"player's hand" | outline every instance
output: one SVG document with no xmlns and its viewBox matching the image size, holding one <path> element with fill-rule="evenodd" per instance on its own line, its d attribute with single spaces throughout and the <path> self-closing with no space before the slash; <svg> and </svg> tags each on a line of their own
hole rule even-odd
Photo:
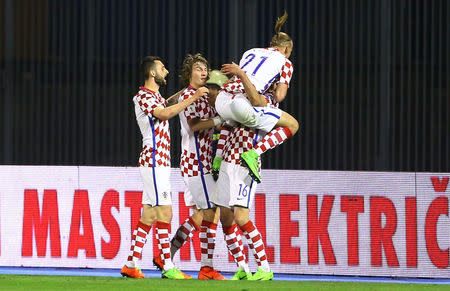
<svg viewBox="0 0 450 291">
<path fill-rule="evenodd" d="M 227 74 L 232 74 L 238 76 L 243 76 L 241 75 L 246 73 L 235 63 L 233 62 L 230 64 L 223 64 L 221 70 L 222 73 Z"/>
<path fill-rule="evenodd" d="M 207 95 L 209 93 L 209 89 L 205 87 L 199 87 L 201 88 L 197 89 L 193 97 L 193 99 L 194 97 L 196 101 L 197 100 L 202 97 Z"/>
<path fill-rule="evenodd" d="M 222 158 L 218 157 L 215 157 L 213 161 L 212 175 L 214 180 L 215 181 L 219 180 L 218 179 L 220 169 L 221 161 L 222 163 Z"/>
</svg>

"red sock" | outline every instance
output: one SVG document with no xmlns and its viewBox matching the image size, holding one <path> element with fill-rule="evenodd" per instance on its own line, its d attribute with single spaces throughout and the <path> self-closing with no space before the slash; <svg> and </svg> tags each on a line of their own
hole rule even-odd
<svg viewBox="0 0 450 291">
<path fill-rule="evenodd" d="M 178 249 L 182 247 L 187 240 L 192 236 L 194 232 L 199 230 L 199 228 L 195 223 L 191 217 L 189 217 L 178 229 L 174 237 L 172 238 L 171 243 L 171 251 L 172 257 L 178 250 Z"/>
<path fill-rule="evenodd" d="M 292 134 L 288 127 L 278 127 L 273 129 L 260 140 L 253 148 L 259 156 L 265 152 L 270 149 L 274 148 L 281 144 L 288 139 L 292 137 Z"/>
<path fill-rule="evenodd" d="M 266 256 L 264 244 L 261 235 L 254 225 L 251 220 L 244 225 L 240 227 L 246 237 L 248 245 L 252 251 L 256 260 L 257 264 L 264 269 L 265 272 L 270 270 Z"/>
<path fill-rule="evenodd" d="M 139 258 L 140 260 L 142 256 L 142 250 L 147 240 L 146 239 L 147 235 L 151 229 L 151 225 L 147 225 L 139 221 L 134 231 L 133 231 L 131 239 L 132 239 L 131 244 L 129 256 L 127 261 L 129 262 L 133 261 L 135 264 Z"/>
<path fill-rule="evenodd" d="M 161 259 L 163 263 L 163 267 L 165 271 L 167 271 L 173 268 L 174 266 L 171 259 L 170 244 L 169 236 L 170 230 L 170 224 L 165 222 L 157 221 L 156 224 L 156 238 L 158 242 L 158 247 L 161 253 Z"/>
<path fill-rule="evenodd" d="M 246 260 L 245 255 L 243 251 L 243 246 L 241 238 L 238 232 L 238 226 L 235 224 L 228 227 L 223 226 L 224 237 L 229 251 L 233 257 L 237 265 L 246 272 L 250 272 Z"/>
<path fill-rule="evenodd" d="M 215 246 L 215 241 L 217 225 L 216 223 L 211 222 L 203 220 L 200 233 L 199 235 L 201 244 L 201 267 L 206 266 L 213 267 L 213 258 Z"/>
</svg>

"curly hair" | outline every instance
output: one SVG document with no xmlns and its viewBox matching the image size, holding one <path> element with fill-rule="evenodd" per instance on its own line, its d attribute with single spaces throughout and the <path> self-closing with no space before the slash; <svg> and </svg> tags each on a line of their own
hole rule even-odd
<svg viewBox="0 0 450 291">
<path fill-rule="evenodd" d="M 208 71 L 208 75 L 207 77 L 209 80 L 209 64 L 205 57 L 202 54 L 198 53 L 194 55 L 188 54 L 184 59 L 181 71 L 181 74 L 179 75 L 181 82 L 183 86 L 188 86 L 189 84 L 192 71 L 194 64 L 198 62 L 202 63 L 206 65 Z"/>
</svg>

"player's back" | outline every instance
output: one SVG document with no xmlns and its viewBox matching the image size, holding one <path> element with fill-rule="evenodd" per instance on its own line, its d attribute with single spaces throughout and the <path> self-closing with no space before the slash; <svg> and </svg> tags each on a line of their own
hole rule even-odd
<svg viewBox="0 0 450 291">
<path fill-rule="evenodd" d="M 249 150 L 253 148 L 253 145 L 257 143 L 265 133 L 262 132 L 254 128 L 250 128 L 240 125 L 231 129 L 227 137 L 223 151 L 223 160 L 230 163 L 240 165 L 240 155 L 244 152 Z"/>
<path fill-rule="evenodd" d="M 244 53 L 240 61 L 239 65 L 246 73 L 249 79 L 259 93 L 262 93 L 267 90 L 274 81 L 279 77 L 283 67 L 285 64 L 287 59 L 277 48 L 253 48 Z"/>
</svg>

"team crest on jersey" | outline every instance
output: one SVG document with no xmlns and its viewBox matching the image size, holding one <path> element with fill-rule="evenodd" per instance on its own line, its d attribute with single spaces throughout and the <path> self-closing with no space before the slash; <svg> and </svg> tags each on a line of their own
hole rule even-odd
<svg viewBox="0 0 450 291">
<path fill-rule="evenodd" d="M 163 192 L 162 195 L 164 199 L 167 199 L 168 197 L 168 192 Z"/>
<path fill-rule="evenodd" d="M 193 105 L 188 106 L 187 108 L 187 112 L 191 114 L 196 112 L 196 108 L 195 105 L 191 104 Z"/>
</svg>

